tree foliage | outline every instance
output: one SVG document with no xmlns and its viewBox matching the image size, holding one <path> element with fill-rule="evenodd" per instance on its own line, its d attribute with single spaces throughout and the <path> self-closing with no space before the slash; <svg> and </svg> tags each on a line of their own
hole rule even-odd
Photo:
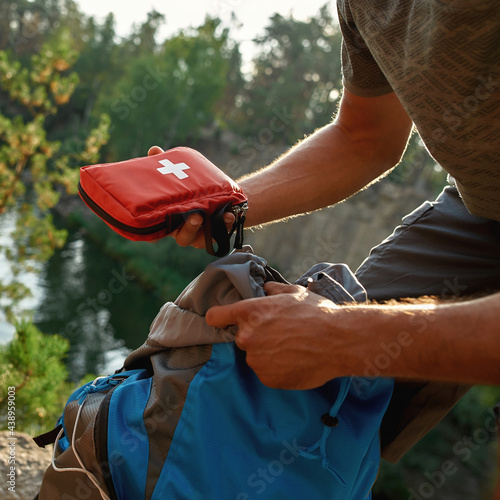
<svg viewBox="0 0 500 500">
<path fill-rule="evenodd" d="M 293 18 L 276 14 L 271 18 L 264 35 L 255 40 L 259 49 L 259 53 L 254 62 L 254 69 L 250 80 L 245 86 L 240 97 L 242 128 L 248 133 L 258 133 L 261 129 L 270 127 L 277 110 L 285 110 L 291 117 L 286 127 L 277 131 L 273 140 L 291 143 L 331 121 L 341 89 L 340 49 L 341 37 L 340 32 L 326 5 L 320 9 L 317 16 L 305 21 L 298 21 Z"/>
<path fill-rule="evenodd" d="M 0 290 L 8 315 L 12 313 L 11 306 L 30 293 L 26 286 L 15 279 L 22 270 L 36 270 L 34 263 L 46 261 L 55 249 L 64 245 L 66 231 L 55 228 L 50 210 L 59 200 L 62 188 L 68 193 L 75 193 L 78 181 L 78 171 L 77 166 L 98 161 L 100 148 L 107 140 L 108 119 L 103 115 L 100 123 L 84 138 L 84 146 L 77 152 L 65 142 L 50 140 L 46 124 L 50 116 L 56 115 L 60 107 L 68 102 L 78 82 L 78 75 L 68 71 L 76 58 L 76 53 L 71 50 L 67 32 L 61 31 L 56 36 L 42 46 L 39 54 L 32 55 L 29 64 L 24 65 L 9 51 L 0 51 L 0 79 L 3 103 L 0 119 L 0 216 L 15 208 L 16 227 L 12 234 L 12 243 L 1 249 L 12 265 L 13 282 L 0 281 Z"/>
<path fill-rule="evenodd" d="M 226 53 L 228 29 L 220 29 L 220 21 L 208 17 L 202 26 L 184 31 L 157 46 L 152 28 L 146 34 L 143 26 L 127 43 L 135 45 L 134 52 L 141 56 L 131 58 L 123 74 L 101 99 L 99 109 L 109 113 L 113 122 L 108 153 L 112 158 L 121 159 L 144 155 L 151 144 L 156 143 L 169 148 L 198 138 L 202 128 L 214 120 L 214 105 L 221 97 L 225 87 L 228 64 Z M 129 133 L 132 126 L 135 133 Z"/>
<path fill-rule="evenodd" d="M 10 50 L 21 57 L 27 57 L 38 52 L 52 32 L 61 26 L 61 13 L 65 10 L 76 8 L 74 2 L 57 0 L 7 0 L 0 3 L 0 50 Z"/>
<path fill-rule="evenodd" d="M 31 323 L 24 321 L 16 324 L 16 331 L 14 339 L 5 346 L 0 346 L 0 429 L 7 429 L 9 408 L 7 395 L 11 393 L 15 398 L 15 430 L 29 432 L 34 434 L 52 428 L 60 415 L 65 401 L 73 389 L 73 385 L 67 382 L 67 372 L 63 360 L 69 348 L 69 342 L 65 339 L 55 335 L 44 335 Z"/>
</svg>

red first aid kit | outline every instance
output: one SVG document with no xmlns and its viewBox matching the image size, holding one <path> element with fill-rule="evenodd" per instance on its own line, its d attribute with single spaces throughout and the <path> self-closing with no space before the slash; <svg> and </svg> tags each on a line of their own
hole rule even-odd
<svg viewBox="0 0 500 500">
<path fill-rule="evenodd" d="M 79 193 L 85 204 L 119 234 L 134 241 L 150 241 L 164 237 L 182 225 L 190 214 L 199 213 L 204 217 L 203 228 L 207 250 L 211 255 L 222 256 L 229 252 L 231 234 L 236 231 L 235 247 L 241 249 L 244 219 L 247 208 L 247 199 L 240 186 L 196 150 L 184 147 L 178 147 L 157 155 L 132 159 L 119 162 L 86 166 L 80 169 Z M 234 213 L 237 219 L 229 235 L 222 217 L 226 211 Z M 214 239 L 217 244 L 217 251 L 213 245 Z"/>
</svg>

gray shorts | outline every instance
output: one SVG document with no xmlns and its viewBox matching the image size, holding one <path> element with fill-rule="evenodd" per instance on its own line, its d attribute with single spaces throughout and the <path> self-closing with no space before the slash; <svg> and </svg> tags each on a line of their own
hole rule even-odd
<svg viewBox="0 0 500 500">
<path fill-rule="evenodd" d="M 356 271 L 356 276 L 365 288 L 370 299 L 377 300 L 405 297 L 413 297 L 429 294 L 443 297 L 460 296 L 491 289 L 500 289 L 500 222 L 472 215 L 467 211 L 455 187 L 448 185 L 434 202 L 426 202 L 403 219 L 402 223 L 393 234 L 372 250 L 369 256 Z"/>
<path fill-rule="evenodd" d="M 435 295 L 445 298 L 468 295 L 476 292 L 500 289 L 500 222 L 472 215 L 466 209 L 455 187 L 448 185 L 433 203 L 426 202 L 402 220 L 402 224 L 385 240 L 371 251 L 369 256 L 356 271 L 356 276 L 366 290 L 370 299 L 376 300 L 427 295 Z M 435 426 L 467 391 L 469 386 L 401 380 L 396 382 L 394 394 L 381 429 L 383 457 L 391 461 L 397 461 L 416 442 Z"/>
</svg>

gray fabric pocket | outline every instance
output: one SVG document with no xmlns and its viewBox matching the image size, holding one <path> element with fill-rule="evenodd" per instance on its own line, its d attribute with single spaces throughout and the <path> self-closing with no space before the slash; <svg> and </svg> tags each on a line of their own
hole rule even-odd
<svg viewBox="0 0 500 500">
<path fill-rule="evenodd" d="M 346 264 L 339 264 L 319 263 L 314 266 L 300 278 L 295 283 L 306 287 L 312 292 L 323 296 L 337 303 L 354 302 L 365 302 L 367 299 L 367 293 Z"/>
</svg>

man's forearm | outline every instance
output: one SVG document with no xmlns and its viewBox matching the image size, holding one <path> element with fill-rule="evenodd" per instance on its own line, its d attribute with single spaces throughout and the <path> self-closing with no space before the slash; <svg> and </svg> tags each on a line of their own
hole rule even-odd
<svg viewBox="0 0 500 500">
<path fill-rule="evenodd" d="M 303 141 L 266 169 L 238 181 L 249 198 L 249 211 L 247 221 L 248 226 L 281 219 L 286 217 L 316 210 L 337 203 L 358 191 L 393 165 L 376 165 L 373 159 L 364 159 L 359 156 L 360 150 L 369 150 L 368 146 L 360 146 L 358 151 L 346 148 L 347 139 L 342 137 L 343 133 L 335 124 L 330 124 Z M 363 165 L 371 165 L 362 174 L 361 169 Z"/>
<path fill-rule="evenodd" d="M 361 310 L 353 309 L 352 319 L 356 318 L 357 327 L 363 329 L 363 323 L 372 334 L 365 344 L 360 345 L 360 355 L 357 360 L 356 375 L 371 376 L 375 375 L 479 384 L 500 384 L 500 293 L 487 297 L 464 302 L 431 306 L 360 306 Z M 365 317 L 361 322 L 360 315 Z"/>
<path fill-rule="evenodd" d="M 411 128 L 411 122 L 394 94 L 377 98 L 360 98 L 347 93 L 343 98 L 336 120 L 301 142 L 270 166 L 238 181 L 249 198 L 249 212 L 247 218 L 247 226 L 255 225 L 314 210 L 337 203 L 352 195 L 389 170 L 398 163 L 405 148 Z"/>
</svg>

